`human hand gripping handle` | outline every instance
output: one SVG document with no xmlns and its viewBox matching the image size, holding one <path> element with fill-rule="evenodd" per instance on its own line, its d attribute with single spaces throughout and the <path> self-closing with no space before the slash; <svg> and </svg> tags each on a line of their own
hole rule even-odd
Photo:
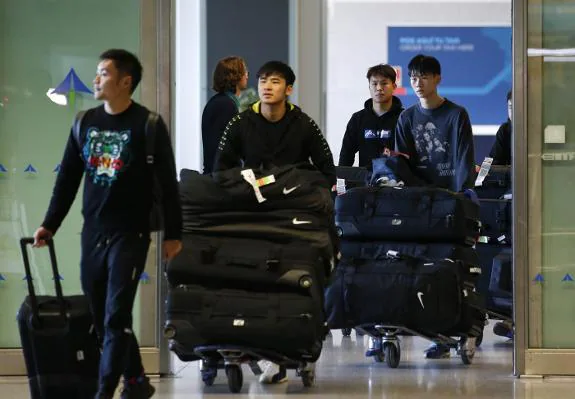
<svg viewBox="0 0 575 399">
<path fill-rule="evenodd" d="M 163 243 L 163 247 L 164 261 L 168 261 L 172 259 L 180 252 L 182 248 L 182 244 L 180 240 L 165 240 Z"/>
<path fill-rule="evenodd" d="M 53 238 L 53 233 L 49 230 L 41 226 L 35 232 L 33 236 L 34 240 L 33 247 L 39 248 L 47 245 L 47 241 Z"/>
</svg>

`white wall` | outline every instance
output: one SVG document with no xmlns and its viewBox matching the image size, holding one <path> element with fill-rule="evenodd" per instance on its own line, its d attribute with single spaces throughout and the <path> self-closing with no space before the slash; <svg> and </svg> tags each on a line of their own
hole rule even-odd
<svg viewBox="0 0 575 399">
<path fill-rule="evenodd" d="M 341 143 L 347 122 L 353 113 L 363 108 L 363 104 L 369 96 L 368 84 L 365 75 L 370 66 L 381 63 L 394 62 L 387 59 L 387 27 L 395 26 L 511 26 L 511 0 L 443 0 L 439 1 L 425 0 L 328 0 L 327 19 L 327 36 L 326 133 L 336 164 L 339 158 Z"/>
<path fill-rule="evenodd" d="M 174 70 L 174 86 L 173 90 L 175 103 L 173 121 L 174 119 L 175 152 L 177 172 L 184 168 L 202 171 L 201 122 L 201 117 L 204 101 L 203 97 L 205 92 L 205 27 L 205 0 L 174 0 L 174 7 L 175 11 L 174 26 L 175 37 L 174 42 L 175 65 Z"/>
</svg>

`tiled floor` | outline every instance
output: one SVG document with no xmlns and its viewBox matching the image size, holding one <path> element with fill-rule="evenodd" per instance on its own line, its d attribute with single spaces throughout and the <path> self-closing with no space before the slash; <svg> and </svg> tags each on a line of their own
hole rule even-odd
<svg viewBox="0 0 575 399">
<path fill-rule="evenodd" d="M 441 398 L 498 399 L 502 398 L 531 399 L 575 398 L 575 379 L 514 379 L 511 374 L 512 344 L 506 340 L 488 333 L 488 325 L 485 339 L 471 366 L 464 366 L 459 358 L 454 356 L 448 360 L 425 361 L 422 353 L 428 343 L 422 339 L 407 337 L 402 339 L 402 359 L 398 369 L 390 369 L 384 364 L 376 364 L 364 356 L 368 338 L 357 337 L 354 332 L 350 338 L 343 338 L 338 330 L 327 340 L 317 368 L 317 382 L 313 388 L 305 389 L 291 371 L 289 383 L 276 386 L 261 386 L 248 368 L 244 366 L 244 386 L 240 394 L 234 395 L 229 393 L 223 370 L 219 375 L 213 387 L 204 387 L 199 376 L 198 363 L 183 364 L 175 359 L 174 366 L 177 371 L 175 377 L 153 380 L 158 389 L 157 399 L 207 398 L 214 399 L 235 397 L 240 398 L 270 397 L 277 398 L 368 398 L 392 399 L 419 398 L 424 399 Z M 0 399 L 20 399 L 29 397 L 26 382 L 23 378 L 0 379 Z"/>
</svg>

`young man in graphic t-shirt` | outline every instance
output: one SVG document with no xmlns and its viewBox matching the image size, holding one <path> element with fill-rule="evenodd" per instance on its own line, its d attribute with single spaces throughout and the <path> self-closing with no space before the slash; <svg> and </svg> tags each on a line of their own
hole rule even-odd
<svg viewBox="0 0 575 399">
<path fill-rule="evenodd" d="M 404 111 L 399 118 L 395 134 L 395 150 L 407 154 L 413 170 L 421 178 L 430 184 L 457 192 L 474 187 L 474 148 L 471 124 L 467 111 L 462 107 L 439 95 L 437 89 L 441 79 L 441 65 L 435 57 L 420 55 L 413 57 L 408 66 L 411 85 L 420 101 Z M 426 352 L 426 357 L 435 359 L 450 357 L 450 347 L 436 344 L 430 347 Z"/>
</svg>

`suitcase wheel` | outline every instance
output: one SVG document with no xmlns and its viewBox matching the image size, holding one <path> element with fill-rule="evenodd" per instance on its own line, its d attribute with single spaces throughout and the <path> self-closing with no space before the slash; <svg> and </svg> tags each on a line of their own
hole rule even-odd
<svg viewBox="0 0 575 399">
<path fill-rule="evenodd" d="M 202 364 L 201 362 L 202 367 L 200 373 L 201 371 L 201 376 L 203 383 L 207 386 L 212 386 L 217 376 L 217 364 L 214 368 L 214 366 L 209 366 L 205 360 L 202 360 Z"/>
<path fill-rule="evenodd" d="M 313 386 L 315 382 L 315 364 L 313 363 L 309 363 L 302 369 L 298 370 L 298 373 L 301 378 L 304 387 L 308 387 L 308 388 Z"/>
<path fill-rule="evenodd" d="M 238 393 L 241 391 L 243 384 L 243 374 L 241 369 L 239 365 L 229 365 L 225 367 L 226 376 L 227 376 L 229 390 L 233 393 Z"/>
<path fill-rule="evenodd" d="M 345 337 L 349 337 L 351 336 L 352 328 L 345 328 L 343 329 L 342 330 L 342 335 Z"/>
<path fill-rule="evenodd" d="M 459 349 L 458 351 L 461 357 L 463 364 L 468 365 L 472 364 L 473 359 L 476 351 L 476 337 L 468 337 L 466 338 L 462 338 Z"/>
<path fill-rule="evenodd" d="M 401 351 L 399 345 L 400 344 L 396 344 L 390 342 L 384 343 L 383 350 L 384 348 L 384 357 L 387 365 L 391 368 L 396 368 L 399 366 L 401 355 Z"/>
</svg>

